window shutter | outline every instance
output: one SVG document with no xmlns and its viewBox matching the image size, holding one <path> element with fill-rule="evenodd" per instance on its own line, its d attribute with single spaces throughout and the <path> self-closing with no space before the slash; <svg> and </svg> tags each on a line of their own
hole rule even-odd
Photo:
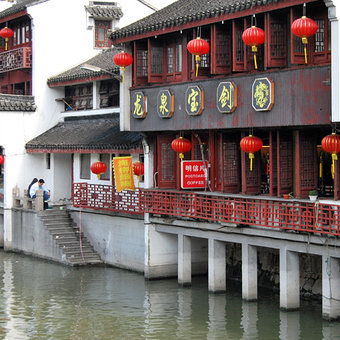
<svg viewBox="0 0 340 340">
<path fill-rule="evenodd" d="M 236 72 L 240 72 L 245 71 L 245 45 L 242 39 L 242 34 L 244 30 L 245 25 L 243 20 L 233 20 L 232 24 L 233 44 L 233 71 Z"/>
<path fill-rule="evenodd" d="M 157 145 L 158 153 L 157 158 L 158 180 L 158 188 L 176 188 L 176 172 L 177 156 L 171 147 L 171 141 L 176 138 L 173 136 L 158 136 L 157 141 Z"/>
<path fill-rule="evenodd" d="M 278 14 L 271 13 L 267 13 L 265 18 L 266 30 L 265 28 L 266 40 L 265 44 L 266 54 L 266 63 L 267 67 L 287 67 L 287 20 L 286 16 L 282 13 Z"/>
<path fill-rule="evenodd" d="M 150 56 L 148 59 L 148 82 L 152 83 L 161 82 L 163 81 L 163 77 L 165 73 L 164 67 L 167 63 L 164 63 L 164 56 L 163 45 L 162 41 L 159 40 L 161 39 L 149 39 L 148 42 L 148 56 Z"/>
<path fill-rule="evenodd" d="M 215 51 L 215 53 L 212 53 L 211 60 L 211 74 L 226 74 L 231 73 L 231 29 L 229 24 L 218 25 L 216 24 L 212 26 L 211 43 L 211 51 Z"/>
<path fill-rule="evenodd" d="M 278 187 L 278 196 L 292 192 L 293 192 L 293 142 L 291 134 L 285 133 L 287 134 L 277 131 L 277 165 Z"/>
</svg>

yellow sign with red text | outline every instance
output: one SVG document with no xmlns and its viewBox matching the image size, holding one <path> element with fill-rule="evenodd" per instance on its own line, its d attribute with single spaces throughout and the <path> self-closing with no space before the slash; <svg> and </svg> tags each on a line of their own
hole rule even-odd
<svg viewBox="0 0 340 340">
<path fill-rule="evenodd" d="M 133 175 L 133 167 L 132 158 L 131 156 L 128 156 L 124 157 L 113 157 L 113 162 L 112 160 L 114 170 L 115 178 L 115 183 L 117 192 L 119 192 L 123 190 L 135 190 L 134 180 Z"/>
</svg>

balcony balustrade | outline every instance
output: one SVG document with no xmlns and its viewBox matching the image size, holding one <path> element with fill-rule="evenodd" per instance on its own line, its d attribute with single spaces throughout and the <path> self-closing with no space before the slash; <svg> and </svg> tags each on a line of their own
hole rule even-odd
<svg viewBox="0 0 340 340">
<path fill-rule="evenodd" d="M 19 48 L 3 52 L 0 53 L 0 73 L 16 70 L 26 68 L 31 68 L 32 66 L 32 51 L 31 47 L 22 47 L 20 48 Z"/>
<path fill-rule="evenodd" d="M 325 203 L 318 201 L 314 202 L 300 199 L 284 199 L 272 197 L 256 196 L 230 195 L 215 193 L 182 192 L 174 190 L 140 189 L 133 191 L 123 191 L 118 193 L 111 185 L 101 185 L 82 183 L 75 183 L 73 193 L 73 206 L 79 207 L 113 211 L 117 212 L 141 215 L 147 213 L 164 216 L 172 216 L 214 222 L 227 225 L 250 226 L 298 232 L 304 232 L 340 236 L 340 205 Z"/>
</svg>

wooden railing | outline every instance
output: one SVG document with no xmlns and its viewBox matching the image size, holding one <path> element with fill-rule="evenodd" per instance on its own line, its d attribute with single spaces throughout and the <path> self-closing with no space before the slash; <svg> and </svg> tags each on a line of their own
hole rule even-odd
<svg viewBox="0 0 340 340">
<path fill-rule="evenodd" d="M 36 193 L 36 198 L 34 199 L 28 197 L 28 195 L 27 190 L 24 190 L 23 195 L 20 195 L 20 188 L 16 187 L 12 189 L 12 193 L 13 207 L 16 208 L 20 208 L 39 211 L 43 211 L 44 209 L 44 194 L 43 190 L 37 190 Z"/>
<path fill-rule="evenodd" d="M 221 223 L 244 226 L 253 226 L 294 231 L 334 235 L 340 235 L 340 205 L 322 203 L 317 201 L 313 202 L 306 200 L 288 199 L 288 200 L 270 197 L 242 197 L 242 195 L 230 195 L 186 192 L 178 191 L 170 191 L 146 189 L 141 189 L 140 198 L 140 211 L 153 214 L 168 216 L 173 216 L 189 218 Z"/>
<path fill-rule="evenodd" d="M 119 192 L 111 185 L 101 185 L 86 183 L 73 183 L 73 206 L 77 207 L 94 209 L 111 211 L 138 215 L 142 215 L 143 211 L 140 210 L 139 197 L 140 194 L 138 189 L 135 191 L 126 190 Z"/>
<path fill-rule="evenodd" d="M 257 196 L 227 195 L 215 193 L 207 193 L 187 192 L 171 190 L 144 189 L 140 188 L 135 191 L 123 191 L 118 193 L 112 185 L 102 185 L 83 183 L 74 183 L 73 188 L 73 206 L 78 207 L 112 211 L 122 213 L 141 215 L 145 213 L 164 216 L 172 216 L 219 223 L 223 225 L 250 226 L 293 231 L 333 235 L 340 236 L 340 205 L 318 202 L 312 202 L 308 200 L 288 199 L 283 199 L 272 197 Z"/>
</svg>

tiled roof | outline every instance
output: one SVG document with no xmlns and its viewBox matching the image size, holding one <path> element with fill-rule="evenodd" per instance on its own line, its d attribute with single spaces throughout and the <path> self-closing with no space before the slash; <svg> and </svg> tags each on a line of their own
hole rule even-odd
<svg viewBox="0 0 340 340">
<path fill-rule="evenodd" d="M 17 95 L 0 94 L 0 111 L 31 111 L 31 112 L 36 110 L 36 107 L 34 101 L 34 97 L 31 96 Z"/>
<path fill-rule="evenodd" d="M 28 142 L 25 146 L 28 152 L 39 152 L 43 151 L 48 152 L 75 152 L 73 153 L 95 150 L 116 150 L 116 152 L 127 150 L 142 149 L 142 135 L 136 132 L 120 131 L 119 122 L 119 117 L 113 118 L 85 118 L 66 121 L 58 124 L 54 127 Z"/>
<path fill-rule="evenodd" d="M 116 6 L 85 6 L 86 9 L 90 15 L 92 17 L 96 19 L 120 19 L 123 15 L 121 8 L 120 8 Z"/>
<path fill-rule="evenodd" d="M 114 41 L 115 39 L 127 37 L 154 31 L 156 31 L 170 27 L 184 25 L 191 22 L 198 21 L 230 13 L 238 12 L 255 7 L 286 1 L 287 0 L 204 0 L 179 0 L 166 7 L 138 21 L 111 33 L 110 38 Z"/>
<path fill-rule="evenodd" d="M 121 51 L 115 48 L 103 51 L 94 57 L 74 67 L 55 76 L 51 77 L 47 80 L 48 85 L 52 86 L 55 84 L 62 82 L 66 82 L 78 80 L 80 81 L 84 80 L 85 81 L 92 77 L 101 76 L 107 75 L 108 73 L 104 71 L 99 71 L 99 72 L 87 70 L 80 68 L 86 64 L 92 65 L 108 71 L 117 75 L 120 73 L 119 68 L 114 64 L 113 59 L 114 55 Z"/>
<path fill-rule="evenodd" d="M 27 7 L 38 4 L 43 2 L 50 1 L 48 0 L 21 0 L 19 1 L 18 1 L 10 7 L 0 12 L 0 19 L 4 18 L 11 15 L 24 11 Z"/>
</svg>

